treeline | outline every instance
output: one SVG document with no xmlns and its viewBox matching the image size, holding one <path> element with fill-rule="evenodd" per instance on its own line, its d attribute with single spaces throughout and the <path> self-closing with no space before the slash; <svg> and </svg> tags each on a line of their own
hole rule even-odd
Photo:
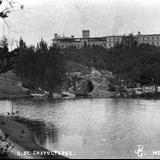
<svg viewBox="0 0 160 160">
<path fill-rule="evenodd" d="M 98 69 L 103 69 L 107 68 L 106 64 L 103 58 L 104 58 L 103 55 L 105 55 L 107 51 L 106 49 L 100 46 L 94 45 L 92 47 L 86 44 L 84 44 L 84 47 L 80 49 L 79 49 L 75 47 L 69 47 L 65 49 L 63 49 L 63 57 L 65 61 L 73 61 L 77 63 L 79 63 L 88 67 L 91 67 L 93 65 Z"/>
<path fill-rule="evenodd" d="M 61 86 L 62 81 L 64 80 L 65 72 L 65 67 L 62 55 L 59 49 L 53 46 L 48 46 L 46 42 L 42 39 L 37 45 L 36 47 L 32 46 L 28 47 L 22 39 L 21 39 L 19 43 L 19 45 L 17 49 L 18 55 L 16 61 L 15 69 L 16 73 L 22 77 L 22 79 L 25 83 L 26 87 L 33 89 L 41 87 L 41 88 L 52 92 L 54 90 Z"/>
<path fill-rule="evenodd" d="M 7 71 L 12 69 L 14 68 L 13 65 L 13 63 L 14 65 L 13 60 L 16 55 L 16 54 L 13 53 L 15 52 L 9 52 L 8 45 L 8 41 L 6 37 L 2 37 L 0 40 L 0 73 L 2 73 L 7 72 Z"/>
<path fill-rule="evenodd" d="M 138 44 L 135 38 L 131 33 L 130 35 L 126 36 L 124 36 L 121 43 L 117 44 L 115 44 L 115 47 L 108 50 L 100 46 L 89 46 L 85 45 L 83 49 L 79 49 L 72 47 L 65 49 L 64 50 L 64 59 L 67 60 L 71 60 L 87 66 L 94 65 L 97 69 L 108 70 L 113 72 L 116 76 L 118 78 L 123 80 L 130 85 L 137 83 L 141 84 L 142 85 L 147 85 L 160 84 L 160 48 L 148 44 L 144 44 L 138 45 Z"/>
<path fill-rule="evenodd" d="M 38 46 L 27 46 L 23 39 L 20 39 L 19 44 L 14 50 L 10 52 L 8 48 L 8 42 L 6 38 L 5 38 L 0 41 L 0 73 L 2 73 L 6 72 L 10 70 L 14 70 L 17 75 L 20 76 L 23 82 L 25 87 L 35 90 L 40 88 L 51 92 L 58 89 L 61 85 L 62 81 L 64 80 L 65 74 L 65 63 L 64 63 L 62 55 L 59 49 L 53 46 L 48 46 L 46 42 L 42 39 L 37 45 Z"/>
<path fill-rule="evenodd" d="M 119 44 L 115 44 L 115 47 L 108 50 L 100 46 L 93 45 L 92 47 L 85 44 L 83 48 L 79 49 L 72 47 L 63 50 L 58 48 L 53 45 L 48 46 L 46 42 L 42 40 L 35 46 L 27 46 L 25 42 L 21 39 L 19 43 L 18 47 L 11 52 L 9 52 L 8 48 L 8 44 L 6 39 L 0 40 L 0 73 L 5 72 L 11 69 L 15 70 L 17 74 L 21 77 L 24 82 L 25 86 L 29 88 L 34 89 L 41 87 L 43 89 L 52 91 L 60 87 L 62 83 L 65 78 L 65 72 L 67 71 L 65 66 L 65 62 L 72 61 L 83 65 L 89 67 L 93 66 L 99 70 L 107 70 L 111 71 L 115 75 L 116 79 L 124 80 L 126 84 L 132 86 L 135 84 L 139 83 L 142 85 L 153 85 L 155 84 L 160 85 L 160 48 L 146 44 L 138 45 L 136 40 L 132 35 L 124 36 L 122 42 Z"/>
</svg>

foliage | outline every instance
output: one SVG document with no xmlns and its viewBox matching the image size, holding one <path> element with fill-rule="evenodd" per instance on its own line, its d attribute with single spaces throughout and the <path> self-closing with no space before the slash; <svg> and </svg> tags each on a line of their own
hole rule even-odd
<svg viewBox="0 0 160 160">
<path fill-rule="evenodd" d="M 92 46 L 92 47 L 88 45 L 89 46 L 85 45 L 84 46 L 84 47 L 80 49 L 79 49 L 75 47 L 70 47 L 63 50 L 63 56 L 65 61 L 71 61 L 81 64 L 85 66 L 90 67 L 94 65 L 97 69 L 102 69 L 106 67 L 106 65 L 104 61 L 103 60 L 103 55 L 105 54 L 106 50 L 105 48 L 95 45 Z"/>
<path fill-rule="evenodd" d="M 107 70 L 111 71 L 121 79 L 125 80 L 126 83 L 131 86 L 131 82 L 133 84 L 139 83 L 142 85 L 147 85 L 160 84 L 160 48 L 148 44 L 144 44 L 138 45 L 138 44 L 135 37 L 131 34 L 127 35 L 129 36 L 123 36 L 122 40 L 120 44 L 115 44 L 115 47 L 112 48 L 107 50 L 104 48 L 100 46 L 85 46 L 81 49 L 79 49 L 72 47 L 63 50 L 64 54 L 64 59 L 73 61 L 87 66 L 90 67 L 90 65 L 91 61 L 97 69 Z"/>
<path fill-rule="evenodd" d="M 32 89 L 38 88 L 40 87 L 47 90 L 54 90 L 58 86 L 60 86 L 65 76 L 65 71 L 74 70 L 74 66 L 83 70 L 88 67 L 94 66 L 99 70 L 108 70 L 113 72 L 116 76 L 118 80 L 125 80 L 126 86 L 135 86 L 136 83 L 140 83 L 142 85 L 153 85 L 155 84 L 160 85 L 160 48 L 146 44 L 138 45 L 135 38 L 131 34 L 128 36 L 123 36 L 121 44 L 116 44 L 114 48 L 108 49 L 108 50 L 100 46 L 95 45 L 91 46 L 84 45 L 84 47 L 80 49 L 73 47 L 71 47 L 61 50 L 53 45 L 49 46 L 47 44 L 42 38 L 35 48 L 33 45 L 28 47 L 21 37 L 19 45 L 13 52 L 8 52 L 7 41 L 4 37 L 0 43 L 1 44 L 0 53 L 0 71 L 6 71 L 10 69 L 15 69 L 17 73 L 21 76 L 24 81 L 26 86 Z M 9 60 L 13 56 L 14 61 Z"/>
<path fill-rule="evenodd" d="M 13 62 L 10 61 L 12 61 L 12 57 L 14 57 L 14 54 L 13 54 L 8 51 L 8 41 L 6 37 L 4 35 L 3 37 L 0 41 L 0 73 L 2 73 L 7 71 L 11 69 L 12 69 Z M 6 23 L 6 18 L 8 18 L 9 14 L 15 11 L 16 11 L 20 10 L 19 11 L 24 9 L 24 5 L 20 5 L 22 4 L 16 2 L 13 0 L 0 0 L 0 18 L 3 19 L 7 26 L 8 26 L 7 21 Z"/>
<path fill-rule="evenodd" d="M 5 159 L 9 159 L 9 157 L 8 157 L 10 152 L 11 152 L 14 147 L 8 140 L 9 139 L 7 139 L 9 135 L 5 134 L 5 136 L 0 136 L 0 160 L 1 158 Z"/>
<path fill-rule="evenodd" d="M 65 64 L 66 71 L 69 73 L 74 72 L 81 72 L 83 74 L 88 74 L 92 71 L 87 67 L 85 66 L 75 62 L 71 61 L 66 61 Z"/>
<path fill-rule="evenodd" d="M 18 60 L 17 64 L 15 68 L 17 73 L 21 76 L 24 81 L 29 83 L 33 88 L 33 89 L 41 87 L 41 88 L 49 90 L 52 90 L 59 86 L 63 80 L 65 71 L 65 67 L 62 56 L 59 49 L 53 46 L 48 46 L 46 42 L 43 39 L 38 43 L 36 48 L 32 46 L 28 47 L 22 39 L 21 39 L 19 44 L 18 51 L 19 53 Z"/>
</svg>

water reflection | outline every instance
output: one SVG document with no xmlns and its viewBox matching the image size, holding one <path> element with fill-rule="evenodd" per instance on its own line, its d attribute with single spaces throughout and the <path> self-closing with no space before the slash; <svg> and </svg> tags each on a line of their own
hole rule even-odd
<svg viewBox="0 0 160 160">
<path fill-rule="evenodd" d="M 45 122 L 41 121 L 37 121 L 35 120 L 33 121 L 29 119 L 21 118 L 17 117 L 17 119 L 15 116 L 16 121 L 18 121 L 25 124 L 28 127 L 32 133 L 34 137 L 35 142 L 41 146 L 50 146 L 47 144 L 55 144 L 53 143 L 57 142 L 58 138 L 58 131 L 56 127 L 55 126 L 55 125 L 48 123 L 49 124 L 45 124 Z"/>
</svg>

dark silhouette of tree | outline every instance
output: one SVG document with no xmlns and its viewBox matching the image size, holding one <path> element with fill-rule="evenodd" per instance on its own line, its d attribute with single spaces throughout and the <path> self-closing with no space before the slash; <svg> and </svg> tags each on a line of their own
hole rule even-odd
<svg viewBox="0 0 160 160">
<path fill-rule="evenodd" d="M 4 36 L 3 36 L 0 42 L 0 47 L 1 47 L 8 50 L 8 39 Z"/>
<path fill-rule="evenodd" d="M 41 40 L 37 45 L 36 49 L 39 55 L 40 54 L 44 54 L 48 52 L 48 46 L 46 42 L 42 39 Z"/>
<path fill-rule="evenodd" d="M 19 43 L 18 49 L 22 50 L 26 50 L 27 48 L 27 46 L 25 42 L 24 42 L 22 37 L 21 36 Z"/>
<path fill-rule="evenodd" d="M 130 34 L 126 36 L 124 35 L 122 38 L 122 39 L 121 43 L 119 43 L 115 44 L 115 48 L 121 48 L 126 49 L 130 48 L 137 47 L 138 43 L 136 37 L 132 34 Z"/>
<path fill-rule="evenodd" d="M 15 67 L 17 74 L 21 75 L 22 78 L 27 86 L 28 87 L 32 89 L 36 89 L 40 87 L 51 92 L 59 86 L 60 86 L 62 81 L 63 81 L 65 74 L 65 67 L 63 59 L 61 53 L 59 49 L 52 46 L 48 47 L 47 43 L 43 40 L 41 40 L 38 44 L 36 48 L 32 46 L 28 47 L 23 40 L 21 38 L 20 43 L 18 49 L 19 53 L 18 60 L 16 67 Z"/>
<path fill-rule="evenodd" d="M 63 59 L 61 53 L 60 55 L 60 51 L 56 48 L 52 47 L 51 46 L 48 52 L 44 57 L 44 61 L 45 69 L 44 73 L 45 77 L 45 84 L 48 90 L 49 89 L 51 91 L 56 88 L 56 87 L 61 85 L 61 83 L 64 79 L 65 72 L 65 68 L 63 67 L 65 67 Z"/>
</svg>

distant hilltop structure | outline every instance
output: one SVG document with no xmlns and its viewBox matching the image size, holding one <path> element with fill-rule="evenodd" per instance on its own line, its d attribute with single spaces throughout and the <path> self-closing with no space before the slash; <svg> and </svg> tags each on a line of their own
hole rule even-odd
<svg viewBox="0 0 160 160">
<path fill-rule="evenodd" d="M 123 36 L 122 35 L 118 36 L 114 36 L 96 37 L 90 37 L 90 31 L 88 30 L 83 30 L 82 33 L 82 38 L 75 38 L 73 34 L 71 37 L 69 37 L 61 36 L 56 33 L 53 40 L 53 44 L 54 44 L 61 48 L 67 48 L 73 46 L 71 47 L 82 48 L 86 44 L 91 46 L 96 45 L 101 46 L 107 49 L 111 48 L 115 46 L 115 44 L 120 44 L 122 40 Z M 138 34 L 134 36 L 139 44 L 146 44 L 153 45 L 157 47 L 160 47 L 160 34 L 158 34 L 142 35 L 139 31 Z"/>
</svg>

